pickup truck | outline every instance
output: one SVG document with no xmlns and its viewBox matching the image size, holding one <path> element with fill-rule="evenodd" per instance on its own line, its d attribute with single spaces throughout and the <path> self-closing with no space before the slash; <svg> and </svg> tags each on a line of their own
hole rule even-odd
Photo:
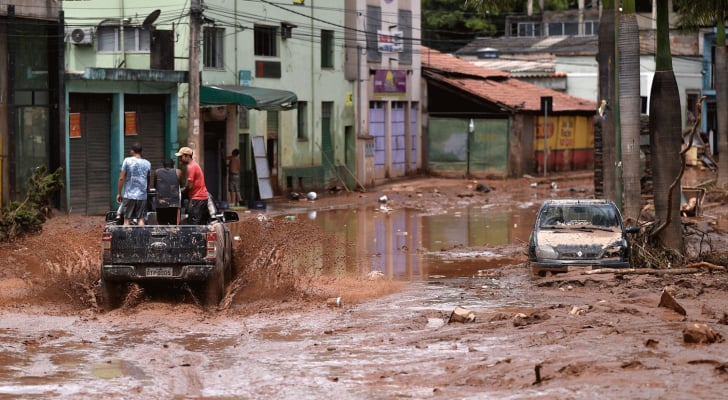
<svg viewBox="0 0 728 400">
<path fill-rule="evenodd" d="M 117 213 L 112 211 L 106 215 L 106 225 L 102 234 L 101 301 L 103 308 L 108 311 L 118 307 L 125 299 L 129 283 L 150 284 L 173 287 L 185 283 L 195 290 L 206 307 L 215 307 L 220 301 L 224 294 L 226 282 L 232 280 L 232 242 L 231 233 L 227 223 L 240 221 L 236 211 L 226 211 L 216 215 L 205 225 L 156 225 L 154 212 L 149 213 L 148 225 L 122 225 Z"/>
</svg>

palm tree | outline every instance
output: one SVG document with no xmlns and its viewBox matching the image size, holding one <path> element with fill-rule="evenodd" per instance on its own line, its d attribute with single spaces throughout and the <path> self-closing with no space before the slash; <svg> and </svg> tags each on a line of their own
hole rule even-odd
<svg viewBox="0 0 728 400">
<path fill-rule="evenodd" d="M 623 0 L 622 5 L 623 10 L 619 15 L 617 40 L 619 117 L 619 124 L 622 173 L 623 192 L 622 203 L 622 211 L 626 218 L 634 221 L 638 220 L 641 209 L 640 167 L 640 147 L 639 143 L 640 131 L 640 54 L 639 33 L 635 9 L 635 0 Z"/>
<path fill-rule="evenodd" d="M 726 48 L 725 21 L 728 16 L 728 0 L 677 0 L 679 19 L 679 25 L 685 29 L 695 30 L 704 26 L 716 26 L 716 37 L 714 58 L 715 66 L 713 78 L 716 93 L 718 147 L 718 170 L 717 185 L 721 188 L 728 188 L 728 56 Z"/>
<path fill-rule="evenodd" d="M 668 0 L 657 0 L 655 74 L 650 95 L 650 140 L 653 177 L 653 190 L 656 222 L 656 226 L 652 233 L 661 245 L 683 255 L 683 248 L 682 227 L 679 210 L 680 204 L 681 145 L 682 143 L 679 92 L 672 65 L 669 34 L 669 17 Z"/>
</svg>

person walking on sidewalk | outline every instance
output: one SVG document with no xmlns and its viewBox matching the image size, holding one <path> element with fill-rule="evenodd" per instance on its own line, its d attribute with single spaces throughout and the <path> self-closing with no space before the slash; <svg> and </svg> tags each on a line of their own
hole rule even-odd
<svg viewBox="0 0 728 400">
<path fill-rule="evenodd" d="M 186 192 L 189 203 L 187 210 L 188 218 L 187 217 L 188 224 L 195 225 L 207 224 L 210 214 L 208 210 L 208 201 L 209 195 L 207 190 L 203 173 L 198 163 L 193 160 L 193 150 L 188 147 L 182 147 L 176 154 L 182 164 L 186 165 L 186 177 L 183 190 Z"/>
</svg>

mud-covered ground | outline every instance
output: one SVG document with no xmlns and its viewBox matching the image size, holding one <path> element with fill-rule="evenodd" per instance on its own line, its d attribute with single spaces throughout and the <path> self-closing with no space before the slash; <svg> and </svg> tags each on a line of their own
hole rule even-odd
<svg viewBox="0 0 728 400">
<path fill-rule="evenodd" d="M 724 398 L 728 381 L 728 277 L 725 272 L 700 269 L 684 274 L 584 274 L 577 272 L 533 280 L 524 265 L 524 243 L 515 243 L 494 249 L 501 256 L 491 260 L 473 260 L 483 268 L 464 276 L 432 277 L 424 281 L 389 281 L 378 276 L 332 275 L 306 268 L 311 247 L 348 245 L 312 225 L 280 218 L 290 209 L 325 209 L 354 204 L 377 204 L 380 196 L 387 196 L 387 208 L 415 207 L 434 214 L 453 206 L 534 202 L 550 197 L 585 197 L 594 193 L 590 174 L 507 180 L 419 179 L 394 183 L 363 193 L 321 194 L 315 202 L 278 200 L 269 206 L 269 214 L 241 213 L 242 221 L 231 227 L 237 236 L 235 261 L 241 272 L 218 310 L 201 309 L 191 292 L 180 290 L 162 293 L 134 292 L 121 309 L 102 314 L 96 303 L 102 217 L 55 216 L 39 235 L 0 245 L 0 398 L 196 398 L 377 399 L 410 398 L 585 399 Z M 725 236 L 719 228 L 726 211 L 722 193 L 711 193 L 701 217 L 689 220 L 701 234 L 697 244 L 723 254 Z M 709 343 L 688 343 L 685 333 L 697 323 L 701 332 L 713 334 Z M 472 311 L 474 321 L 447 323 L 457 305 Z M 686 310 L 685 315 L 659 305 L 664 289 Z M 344 307 L 329 307 L 325 299 L 341 295 Z M 689 185 L 705 181 L 705 174 L 696 174 Z"/>
</svg>

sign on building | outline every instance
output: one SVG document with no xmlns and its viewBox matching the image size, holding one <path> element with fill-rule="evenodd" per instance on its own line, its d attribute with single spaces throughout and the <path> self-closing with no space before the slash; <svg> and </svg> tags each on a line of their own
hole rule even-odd
<svg viewBox="0 0 728 400">
<path fill-rule="evenodd" d="M 403 35 L 402 31 L 389 31 L 377 30 L 378 42 L 378 51 L 381 53 L 398 53 L 403 51 Z"/>
</svg>

